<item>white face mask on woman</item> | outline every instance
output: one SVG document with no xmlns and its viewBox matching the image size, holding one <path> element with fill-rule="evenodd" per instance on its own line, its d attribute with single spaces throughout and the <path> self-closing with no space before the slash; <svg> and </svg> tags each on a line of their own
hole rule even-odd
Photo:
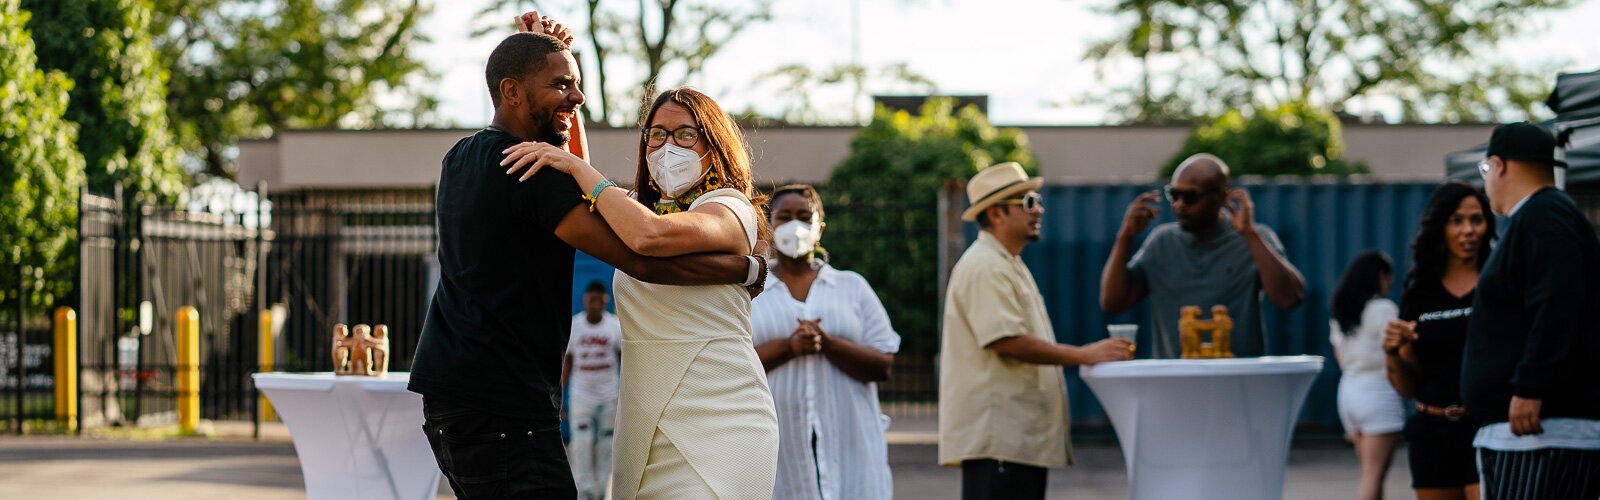
<svg viewBox="0 0 1600 500">
<path fill-rule="evenodd" d="M 675 199 L 697 184 L 706 174 L 700 170 L 703 156 L 697 156 L 693 150 L 668 143 L 655 151 L 647 154 L 647 166 L 656 186 L 664 197 Z"/>
<path fill-rule="evenodd" d="M 779 252 L 788 257 L 798 259 L 811 253 L 820 240 L 820 231 L 817 227 L 817 218 L 814 213 L 810 221 L 792 220 L 779 226 L 773 230 L 774 247 Z"/>
</svg>

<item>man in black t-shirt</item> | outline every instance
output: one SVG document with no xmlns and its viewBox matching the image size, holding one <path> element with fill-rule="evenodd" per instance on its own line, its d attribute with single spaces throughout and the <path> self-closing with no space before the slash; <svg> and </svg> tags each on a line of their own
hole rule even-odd
<svg viewBox="0 0 1600 500">
<path fill-rule="evenodd" d="M 496 110 L 491 126 L 459 141 L 443 158 L 436 203 L 441 278 L 429 308 L 411 371 L 408 389 L 423 396 L 426 433 L 440 468 L 459 498 L 574 498 L 576 491 L 559 433 L 560 371 L 571 324 L 569 310 L 575 247 L 643 281 L 665 284 L 695 285 L 761 282 L 749 277 L 765 274 L 764 261 L 743 256 L 701 255 L 669 259 L 647 258 L 631 252 L 596 213 L 591 212 L 572 177 L 546 168 L 527 182 L 520 182 L 500 165 L 504 150 L 526 139 L 565 146 L 578 118 L 577 109 L 584 101 L 578 67 L 565 41 L 546 34 L 518 33 L 503 40 L 490 56 L 485 77 Z"/>
<path fill-rule="evenodd" d="M 1510 219 L 1499 244 L 1495 247 L 1481 273 L 1467 335 L 1461 374 L 1461 393 L 1468 412 L 1483 422 L 1474 441 L 1486 499 L 1600 499 L 1600 307 L 1600 238 L 1570 197 L 1555 187 L 1554 168 L 1566 166 L 1554 157 L 1556 140 L 1540 126 L 1523 122 L 1498 126 L 1492 134 L 1485 161 L 1479 165 L 1494 211 Z"/>
</svg>

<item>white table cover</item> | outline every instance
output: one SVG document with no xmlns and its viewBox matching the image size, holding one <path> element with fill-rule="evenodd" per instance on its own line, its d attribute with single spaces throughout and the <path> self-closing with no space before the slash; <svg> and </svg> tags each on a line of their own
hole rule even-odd
<svg viewBox="0 0 1600 500">
<path fill-rule="evenodd" d="M 1289 446 L 1295 422 L 1314 379 L 1324 365 L 1322 356 L 1250 358 L 1143 360 L 1104 363 L 1080 368 L 1080 374 L 1104 406 L 1122 446 L 1129 477 L 1130 499 L 1281 499 Z"/>
<path fill-rule="evenodd" d="M 422 429 L 423 419 L 421 396 L 406 390 L 409 374 L 401 372 L 378 377 L 356 376 L 338 376 L 331 373 L 258 373 L 253 375 L 256 386 L 267 396 L 290 431 L 304 476 L 308 499 L 372 499 L 417 500 L 434 498 L 441 475 Z"/>
</svg>

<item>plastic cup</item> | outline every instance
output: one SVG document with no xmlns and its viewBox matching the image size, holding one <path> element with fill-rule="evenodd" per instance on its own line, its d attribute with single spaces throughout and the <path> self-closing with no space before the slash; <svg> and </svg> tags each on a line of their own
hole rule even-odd
<svg viewBox="0 0 1600 500">
<path fill-rule="evenodd" d="M 1136 336 L 1138 329 L 1138 324 L 1113 324 L 1107 326 L 1107 330 L 1112 338 L 1118 338 L 1125 339 L 1130 345 L 1131 350 L 1136 343 Z"/>
</svg>

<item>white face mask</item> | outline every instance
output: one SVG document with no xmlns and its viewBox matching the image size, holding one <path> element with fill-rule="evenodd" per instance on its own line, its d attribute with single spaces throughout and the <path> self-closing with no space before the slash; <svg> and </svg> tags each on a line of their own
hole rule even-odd
<svg viewBox="0 0 1600 500">
<path fill-rule="evenodd" d="M 820 239 L 820 229 L 816 227 L 817 218 L 814 213 L 811 222 L 796 220 L 792 220 L 779 226 L 773 230 L 774 247 L 779 252 L 788 257 L 798 259 L 811 253 Z"/>
<path fill-rule="evenodd" d="M 697 156 L 693 150 L 668 143 L 655 151 L 647 154 L 647 166 L 652 178 L 664 197 L 675 199 L 698 183 L 705 174 L 701 171 L 701 161 L 704 156 Z"/>
</svg>

